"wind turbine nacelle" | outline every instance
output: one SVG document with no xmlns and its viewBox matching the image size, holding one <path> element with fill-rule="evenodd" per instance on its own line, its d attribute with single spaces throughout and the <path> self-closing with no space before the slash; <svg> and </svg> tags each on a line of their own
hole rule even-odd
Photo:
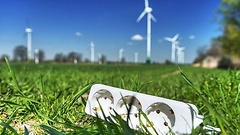
<svg viewBox="0 0 240 135">
<path fill-rule="evenodd" d="M 30 28 L 26 28 L 26 30 L 24 30 L 28 33 L 31 33 L 32 31 L 32 29 Z"/>
<path fill-rule="evenodd" d="M 198 110 L 196 106 L 192 104 L 164 98 L 140 93 L 126 90 L 101 84 L 94 84 L 91 88 L 85 110 L 86 113 L 93 116 L 97 116 L 103 120 L 107 120 L 111 122 L 115 122 L 115 119 L 113 117 L 117 113 L 123 120 L 127 121 L 127 118 L 129 118 L 129 127 L 135 130 L 146 131 L 143 129 L 147 128 L 150 133 L 154 135 L 157 133 L 160 134 L 167 134 L 172 131 L 177 134 L 191 134 L 192 130 L 203 122 L 203 116 L 198 115 Z M 139 112 L 140 110 L 147 115 L 148 120 Z M 140 125 L 140 119 L 143 122 Z M 152 129 L 155 128 L 156 132 Z"/>
<path fill-rule="evenodd" d="M 146 7 L 145 10 L 146 13 L 151 13 L 152 12 L 152 8 L 150 7 Z"/>
</svg>

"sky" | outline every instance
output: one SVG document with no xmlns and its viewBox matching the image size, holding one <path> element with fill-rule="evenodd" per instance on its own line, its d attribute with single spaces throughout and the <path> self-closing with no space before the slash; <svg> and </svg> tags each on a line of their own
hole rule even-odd
<svg viewBox="0 0 240 135">
<path fill-rule="evenodd" d="M 54 0 L 0 0 L 0 56 L 7 53 L 12 59 L 14 48 L 19 45 L 23 45 L 27 46 L 27 37 L 25 30 L 27 26 L 33 30 L 32 35 L 32 50 L 37 49 L 42 49 L 45 53 L 45 59 L 54 59 L 55 53 L 62 53 L 66 55 L 70 52 L 74 51 L 82 54 L 83 59 L 90 59 L 90 44 L 92 41 L 95 45 L 95 62 L 98 58 L 98 54 L 100 53 L 106 56 L 109 61 L 118 61 L 119 55 L 119 50 L 123 48 L 123 57 L 129 62 L 134 62 L 134 53 L 138 51 L 139 57 L 139 62 L 145 62 L 147 53 L 146 51 L 147 45 L 146 35 L 147 29 L 147 18 L 145 15 L 140 22 L 135 22 L 144 9 L 144 0 Z M 191 63 L 197 56 L 197 49 L 203 46 L 210 46 L 212 38 L 221 35 L 220 26 L 215 17 L 217 9 L 221 0 L 149 0 L 149 6 L 153 9 L 152 14 L 157 20 L 157 22 L 152 22 L 151 35 L 151 58 L 153 62 L 158 62 L 162 63 L 167 60 L 171 60 L 171 43 L 163 39 L 166 37 L 172 37 L 178 33 L 180 34 L 178 41 L 180 42 L 179 46 L 185 47 L 185 63 Z"/>
</svg>

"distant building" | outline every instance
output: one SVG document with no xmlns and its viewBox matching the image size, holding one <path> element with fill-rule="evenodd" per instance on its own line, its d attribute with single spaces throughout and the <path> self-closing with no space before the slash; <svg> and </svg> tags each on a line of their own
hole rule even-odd
<svg viewBox="0 0 240 135">
<path fill-rule="evenodd" d="M 232 65 L 232 63 L 230 59 L 226 57 L 220 56 L 222 57 L 218 56 L 207 56 L 200 62 L 195 63 L 192 65 L 197 67 L 212 68 L 230 68 Z"/>
<path fill-rule="evenodd" d="M 217 68 L 221 59 L 220 57 L 207 56 L 202 62 L 202 67 L 207 68 Z"/>
</svg>

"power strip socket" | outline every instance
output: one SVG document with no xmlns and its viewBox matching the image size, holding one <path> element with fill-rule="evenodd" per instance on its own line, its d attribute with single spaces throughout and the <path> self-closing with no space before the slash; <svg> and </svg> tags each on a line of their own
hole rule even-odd
<svg viewBox="0 0 240 135">
<path fill-rule="evenodd" d="M 146 114 L 148 119 L 149 119 L 150 123 L 143 117 L 140 117 L 144 124 L 152 134 L 156 134 L 152 127 L 154 127 L 158 134 L 168 134 L 171 128 L 173 133 L 180 134 L 191 134 L 192 130 L 196 128 L 200 124 L 203 122 L 203 116 L 198 115 L 198 110 L 196 106 L 192 104 L 164 98 L 140 93 L 122 89 L 101 84 L 94 84 L 91 88 L 88 98 L 87 104 L 85 110 L 86 113 L 94 116 L 98 115 L 98 117 L 104 120 L 103 112 L 106 117 L 111 119 L 114 123 L 114 119 L 112 119 L 110 114 L 114 115 L 114 110 L 125 120 L 127 119 L 127 115 L 129 115 L 130 120 L 128 124 L 133 129 L 138 130 L 142 128 L 139 122 L 139 110 L 142 110 Z M 130 113 L 127 112 L 131 105 Z M 101 111 L 100 105 L 103 109 Z"/>
</svg>

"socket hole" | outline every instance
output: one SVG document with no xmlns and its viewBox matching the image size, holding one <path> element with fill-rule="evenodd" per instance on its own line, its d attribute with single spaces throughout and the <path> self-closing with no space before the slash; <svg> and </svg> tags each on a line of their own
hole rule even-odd
<svg viewBox="0 0 240 135">
<path fill-rule="evenodd" d="M 173 110 L 171 108 L 170 113 L 170 114 L 174 114 Z"/>
<path fill-rule="evenodd" d="M 165 124 L 163 125 L 168 126 L 168 123 L 166 122 L 163 123 Z"/>
</svg>

